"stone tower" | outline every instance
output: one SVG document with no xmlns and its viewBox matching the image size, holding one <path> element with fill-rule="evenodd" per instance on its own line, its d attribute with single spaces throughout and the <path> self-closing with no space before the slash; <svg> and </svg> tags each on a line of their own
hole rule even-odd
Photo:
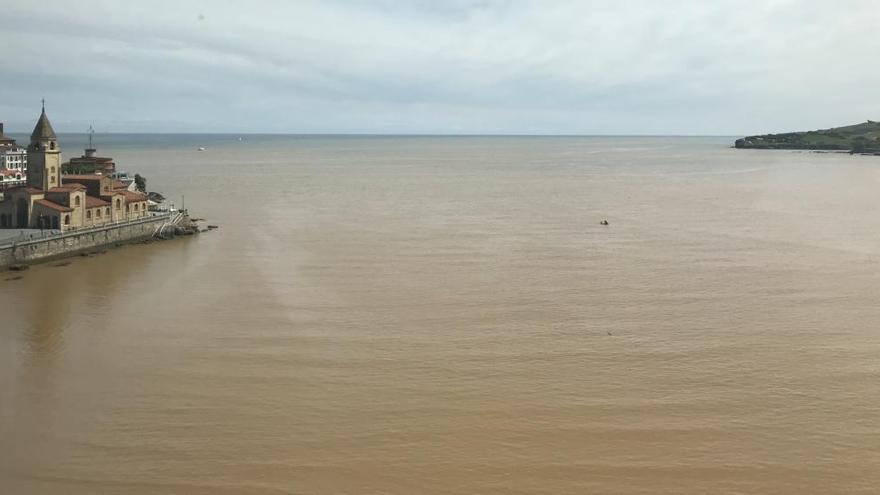
<svg viewBox="0 0 880 495">
<path fill-rule="evenodd" d="M 44 103 L 42 112 L 31 136 L 30 143 L 27 149 L 28 168 L 27 173 L 27 185 L 44 191 L 60 185 L 61 181 L 61 154 L 56 135 L 49 121 L 45 111 Z"/>
</svg>

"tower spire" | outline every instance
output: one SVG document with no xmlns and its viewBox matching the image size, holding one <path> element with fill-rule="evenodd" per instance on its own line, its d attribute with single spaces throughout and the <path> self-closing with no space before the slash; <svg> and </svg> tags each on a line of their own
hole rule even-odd
<svg viewBox="0 0 880 495">
<path fill-rule="evenodd" d="M 61 157 L 56 135 L 45 112 L 45 100 L 42 99 L 42 111 L 31 135 L 27 155 L 28 159 L 27 186 L 46 191 L 61 184 Z"/>
</svg>

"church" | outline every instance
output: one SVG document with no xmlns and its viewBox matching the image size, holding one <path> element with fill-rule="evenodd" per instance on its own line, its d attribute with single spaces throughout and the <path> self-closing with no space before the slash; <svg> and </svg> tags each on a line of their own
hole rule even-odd
<svg viewBox="0 0 880 495">
<path fill-rule="evenodd" d="M 44 105 L 38 121 L 31 135 L 27 151 L 27 164 L 26 185 L 6 190 L 0 206 L 0 228 L 37 229 L 54 229 L 62 232 L 139 219 L 148 216 L 147 197 L 142 193 L 127 190 L 126 185 L 110 177 L 99 174 L 62 175 L 61 152 L 56 135 L 47 117 Z"/>
</svg>

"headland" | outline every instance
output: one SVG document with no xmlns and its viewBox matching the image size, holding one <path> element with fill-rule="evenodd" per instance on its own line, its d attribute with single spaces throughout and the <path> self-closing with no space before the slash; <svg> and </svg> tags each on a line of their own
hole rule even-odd
<svg viewBox="0 0 880 495">
<path fill-rule="evenodd" d="M 864 123 L 853 125 L 820 130 L 749 136 L 736 140 L 734 146 L 741 149 L 813 150 L 849 152 L 855 154 L 880 154 L 880 122 L 868 120 Z"/>
</svg>

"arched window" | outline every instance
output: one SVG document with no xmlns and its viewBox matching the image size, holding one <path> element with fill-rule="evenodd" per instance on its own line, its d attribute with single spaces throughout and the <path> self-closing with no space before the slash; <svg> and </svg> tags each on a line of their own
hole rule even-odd
<svg viewBox="0 0 880 495">
<path fill-rule="evenodd" d="M 87 210 L 86 214 L 86 218 L 91 220 L 92 214 L 91 210 Z"/>
<path fill-rule="evenodd" d="M 120 209 L 121 207 L 121 199 L 117 198 L 116 201 L 116 209 Z"/>
<path fill-rule="evenodd" d="M 81 204 L 81 200 L 79 195 L 75 196 L 74 203 L 76 207 L 79 207 Z"/>
<path fill-rule="evenodd" d="M 53 150 L 55 149 L 55 143 L 54 141 L 50 141 L 50 149 Z"/>
<path fill-rule="evenodd" d="M 110 215 L 110 209 L 108 206 L 106 209 L 106 214 L 109 215 Z"/>
<path fill-rule="evenodd" d="M 64 216 L 64 225 L 70 225 L 70 215 L 68 214 Z"/>
<path fill-rule="evenodd" d="M 139 210 L 139 206 L 136 202 L 133 209 L 137 212 Z"/>
<path fill-rule="evenodd" d="M 55 168 L 53 165 L 50 170 L 50 172 L 54 174 L 55 172 Z"/>
<path fill-rule="evenodd" d="M 102 211 L 100 208 L 96 210 L 96 216 L 97 218 L 101 218 L 102 216 Z"/>
</svg>

